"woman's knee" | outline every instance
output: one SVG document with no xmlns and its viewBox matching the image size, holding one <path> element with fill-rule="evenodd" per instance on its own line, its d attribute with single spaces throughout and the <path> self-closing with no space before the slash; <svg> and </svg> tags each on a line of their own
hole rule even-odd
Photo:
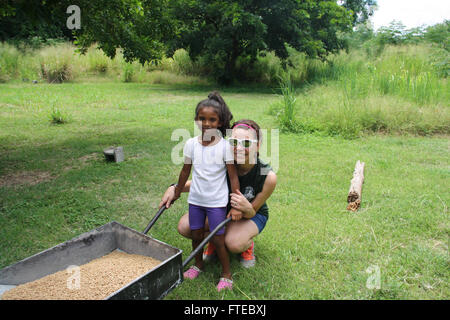
<svg viewBox="0 0 450 320">
<path fill-rule="evenodd" d="M 232 235 L 226 235 L 225 238 L 225 244 L 228 250 L 233 253 L 240 253 L 246 250 L 247 249 L 249 240 L 247 239 L 244 240 L 239 238 Z"/>
<path fill-rule="evenodd" d="M 190 230 L 188 214 L 184 214 L 180 219 L 177 228 L 179 234 L 187 238 L 191 238 L 191 230 Z"/>
<path fill-rule="evenodd" d="M 253 221 L 240 221 L 235 222 L 231 222 L 227 227 L 225 237 L 225 244 L 230 252 L 235 253 L 240 253 L 248 249 L 254 237 L 258 235 L 258 230 L 256 226 Z"/>
</svg>

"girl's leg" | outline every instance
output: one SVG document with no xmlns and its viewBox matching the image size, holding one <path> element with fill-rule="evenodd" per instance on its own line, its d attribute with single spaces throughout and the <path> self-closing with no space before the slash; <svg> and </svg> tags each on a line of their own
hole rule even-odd
<svg viewBox="0 0 450 320">
<path fill-rule="evenodd" d="M 192 248 L 193 250 L 198 247 L 198 246 L 202 241 L 204 237 L 204 232 L 203 228 L 201 229 L 193 230 L 191 231 L 192 237 Z M 203 269 L 204 264 L 203 263 L 202 251 L 199 252 L 199 253 L 195 255 L 195 266 L 200 269 Z"/>
<path fill-rule="evenodd" d="M 198 246 L 202 241 L 204 237 L 204 227 L 207 210 L 208 208 L 203 207 L 194 205 L 189 203 L 189 217 L 188 222 L 191 229 L 191 233 L 192 243 L 193 250 L 198 247 Z M 203 263 L 202 252 L 199 252 L 195 257 L 195 264 L 197 268 L 202 269 L 203 267 Z"/>
<path fill-rule="evenodd" d="M 213 243 L 216 248 L 216 252 L 219 259 L 222 265 L 222 277 L 229 279 L 231 279 L 231 275 L 229 258 L 227 250 L 225 246 L 225 227 L 222 227 L 212 238 Z M 210 231 L 214 230 L 218 225 L 226 219 L 226 213 L 227 215 L 226 207 L 221 208 L 208 208 L 207 213 L 210 228 Z"/>
<path fill-rule="evenodd" d="M 221 263 L 222 267 L 222 272 L 221 277 L 228 278 L 226 279 L 231 279 L 231 274 L 229 257 L 228 252 L 225 246 L 225 238 L 224 234 L 220 234 L 222 235 L 215 235 L 212 239 L 215 246 L 217 255 Z"/>
</svg>

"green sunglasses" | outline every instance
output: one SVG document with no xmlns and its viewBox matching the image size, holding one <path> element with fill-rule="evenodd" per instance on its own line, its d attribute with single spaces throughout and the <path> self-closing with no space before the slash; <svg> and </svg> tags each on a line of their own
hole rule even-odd
<svg viewBox="0 0 450 320">
<path fill-rule="evenodd" d="M 228 138 L 228 142 L 229 142 L 231 146 L 236 147 L 237 147 L 239 143 L 243 148 L 250 148 L 253 143 L 257 143 L 258 142 L 257 140 L 243 139 L 232 138 Z"/>
</svg>

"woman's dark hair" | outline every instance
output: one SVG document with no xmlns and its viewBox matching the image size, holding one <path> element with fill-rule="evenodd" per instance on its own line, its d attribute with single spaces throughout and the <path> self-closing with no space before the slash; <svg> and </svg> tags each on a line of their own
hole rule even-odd
<svg viewBox="0 0 450 320">
<path fill-rule="evenodd" d="M 221 96 L 218 91 L 214 91 L 209 94 L 207 99 L 200 101 L 197 106 L 195 112 L 195 119 L 197 118 L 200 110 L 205 107 L 210 107 L 214 108 L 219 117 L 219 119 L 222 124 L 218 129 L 225 138 L 226 134 L 226 130 L 230 128 L 230 123 L 233 118 L 233 116 L 227 105 Z"/>
<path fill-rule="evenodd" d="M 262 140 L 262 132 L 259 125 L 254 121 L 249 119 L 242 119 L 233 123 L 232 127 L 231 125 L 231 130 L 240 124 L 244 124 L 247 126 L 239 126 L 239 128 L 243 128 L 249 130 L 251 130 L 248 126 L 252 128 L 256 131 L 256 133 L 257 139 L 259 146 Z M 259 152 L 258 150 L 257 155 L 259 158 Z"/>
</svg>

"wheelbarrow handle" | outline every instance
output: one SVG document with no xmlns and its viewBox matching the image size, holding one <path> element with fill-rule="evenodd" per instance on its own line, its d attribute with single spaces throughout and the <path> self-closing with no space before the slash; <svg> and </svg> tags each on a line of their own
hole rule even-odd
<svg viewBox="0 0 450 320">
<path fill-rule="evenodd" d="M 159 218 L 166 208 L 166 207 L 164 204 L 158 211 L 156 214 L 149 223 L 143 232 L 145 234 L 147 234 L 151 227 L 154 225 L 158 218 Z M 172 204 L 176 201 L 174 200 L 170 203 Z"/>
<path fill-rule="evenodd" d="M 182 265 L 182 269 L 184 269 L 189 262 L 197 255 L 199 251 L 203 249 L 203 248 L 218 231 L 225 225 L 230 221 L 232 220 L 232 219 L 231 215 L 230 217 L 223 221 L 218 225 L 216 227 L 213 231 L 211 231 L 209 235 L 198 245 L 186 259 L 183 263 Z"/>
</svg>

